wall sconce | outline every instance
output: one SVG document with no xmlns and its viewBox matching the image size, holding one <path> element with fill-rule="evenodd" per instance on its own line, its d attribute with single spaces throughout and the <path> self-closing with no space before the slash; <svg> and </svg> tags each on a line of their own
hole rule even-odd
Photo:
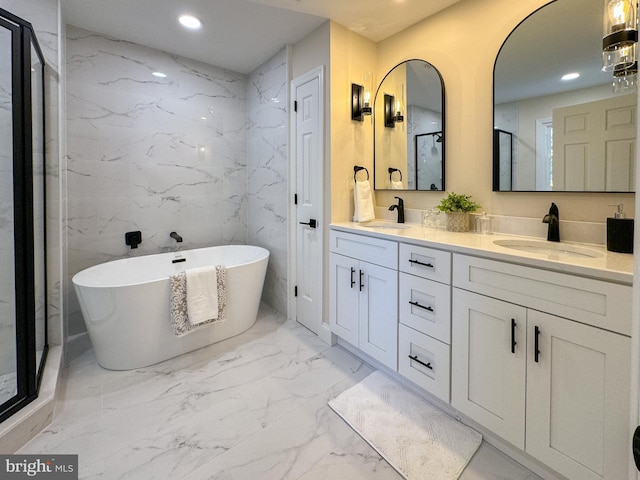
<svg viewBox="0 0 640 480">
<path fill-rule="evenodd" d="M 370 103 L 370 92 L 360 85 L 352 83 L 351 88 L 352 105 L 351 108 L 351 120 L 363 121 L 365 116 L 368 116 L 372 114 L 372 109 Z"/>
<path fill-rule="evenodd" d="M 395 128 L 394 111 L 394 106 L 395 100 L 393 95 L 384 94 L 384 121 L 385 127 L 391 128 Z"/>
<path fill-rule="evenodd" d="M 630 91 L 627 86 L 624 90 L 617 90 L 616 86 L 628 85 L 631 77 L 637 74 L 637 60 L 636 47 L 638 39 L 637 20 L 637 4 L 635 0 L 606 0 L 604 14 L 603 59 L 603 71 L 613 71 L 614 81 L 614 92 L 621 91 Z M 636 83 L 634 78 L 632 82 L 634 89 Z"/>
<path fill-rule="evenodd" d="M 395 113 L 393 117 L 394 122 L 398 123 L 402 123 L 404 121 L 404 117 L 402 113 L 401 102 L 398 100 L 396 103 Z"/>
</svg>

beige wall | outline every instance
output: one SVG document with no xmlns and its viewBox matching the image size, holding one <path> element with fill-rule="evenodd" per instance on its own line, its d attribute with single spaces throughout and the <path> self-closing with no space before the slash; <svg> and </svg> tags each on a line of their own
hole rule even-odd
<svg viewBox="0 0 640 480">
<path fill-rule="evenodd" d="M 331 136 L 333 145 L 331 152 L 332 180 L 332 221 L 348 220 L 350 216 L 346 180 L 354 162 L 371 166 L 372 127 L 370 121 L 356 124 L 349 119 L 347 89 L 366 66 L 366 59 L 377 66 L 375 77 L 380 81 L 388 71 L 401 62 L 413 58 L 424 59 L 437 67 L 444 79 L 446 95 L 446 190 L 472 195 L 488 213 L 541 218 L 553 200 L 559 205 L 561 219 L 604 222 L 613 210 L 607 205 L 622 202 L 631 217 L 634 212 L 634 194 L 530 193 L 492 193 L 492 179 L 493 67 L 496 55 L 508 34 L 528 15 L 548 2 L 543 0 L 463 0 L 457 4 L 373 46 L 342 27 L 332 24 L 331 36 L 332 96 Z M 426 208 L 437 204 L 442 196 L 441 192 L 404 192 L 406 208 Z M 377 205 L 392 205 L 394 192 L 376 192 Z"/>
<path fill-rule="evenodd" d="M 353 215 L 353 165 L 360 165 L 366 167 L 370 173 L 370 180 L 373 186 L 373 131 L 372 116 L 367 117 L 361 122 L 351 120 L 351 83 L 362 84 L 364 76 L 370 71 L 376 72 L 376 44 L 334 22 L 331 22 L 330 102 L 331 122 L 329 132 L 330 136 L 331 172 L 331 221 L 350 221 Z M 382 77 L 373 80 L 376 86 Z"/>
</svg>

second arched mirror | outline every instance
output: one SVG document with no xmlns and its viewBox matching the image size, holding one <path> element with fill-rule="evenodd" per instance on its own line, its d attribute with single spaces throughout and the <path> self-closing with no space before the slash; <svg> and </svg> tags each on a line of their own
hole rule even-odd
<svg viewBox="0 0 640 480">
<path fill-rule="evenodd" d="M 376 94 L 374 105 L 374 184 L 376 189 L 413 190 L 437 190 L 441 191 L 445 189 L 445 133 L 444 84 L 438 70 L 426 61 L 420 60 L 409 60 L 398 65 L 385 76 Z"/>
<path fill-rule="evenodd" d="M 493 191 L 521 191 L 628 192 L 634 189 L 637 93 L 629 90 L 614 93 L 612 72 L 602 72 L 602 45 L 604 5 L 603 0 L 556 0 L 534 12 L 517 26 L 505 41 L 496 59 L 494 71 L 494 152 Z"/>
</svg>

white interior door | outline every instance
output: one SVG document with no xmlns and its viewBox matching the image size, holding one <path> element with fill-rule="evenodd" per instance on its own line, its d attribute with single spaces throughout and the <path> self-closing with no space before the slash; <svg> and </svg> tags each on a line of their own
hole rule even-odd
<svg viewBox="0 0 640 480">
<path fill-rule="evenodd" d="M 293 117 L 292 121 L 293 131 L 292 135 L 295 173 L 294 207 L 295 226 L 292 230 L 295 238 L 292 243 L 295 247 L 295 311 L 297 321 L 315 333 L 319 332 L 323 314 L 322 304 L 323 246 L 322 236 L 323 222 L 322 212 L 323 190 L 323 164 L 324 156 L 322 87 L 323 83 L 322 69 L 318 68 L 292 81 Z"/>
<path fill-rule="evenodd" d="M 553 188 L 573 191 L 632 191 L 634 186 L 635 169 L 636 95 L 632 94 L 553 110 Z"/>
</svg>

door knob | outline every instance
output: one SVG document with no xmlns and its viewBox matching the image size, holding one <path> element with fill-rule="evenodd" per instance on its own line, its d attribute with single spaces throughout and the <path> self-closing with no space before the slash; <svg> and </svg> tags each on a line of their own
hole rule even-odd
<svg viewBox="0 0 640 480">
<path fill-rule="evenodd" d="M 316 219 L 310 219 L 309 222 L 298 222 L 303 225 L 307 225 L 311 228 L 315 228 L 317 227 L 317 223 Z"/>
</svg>

